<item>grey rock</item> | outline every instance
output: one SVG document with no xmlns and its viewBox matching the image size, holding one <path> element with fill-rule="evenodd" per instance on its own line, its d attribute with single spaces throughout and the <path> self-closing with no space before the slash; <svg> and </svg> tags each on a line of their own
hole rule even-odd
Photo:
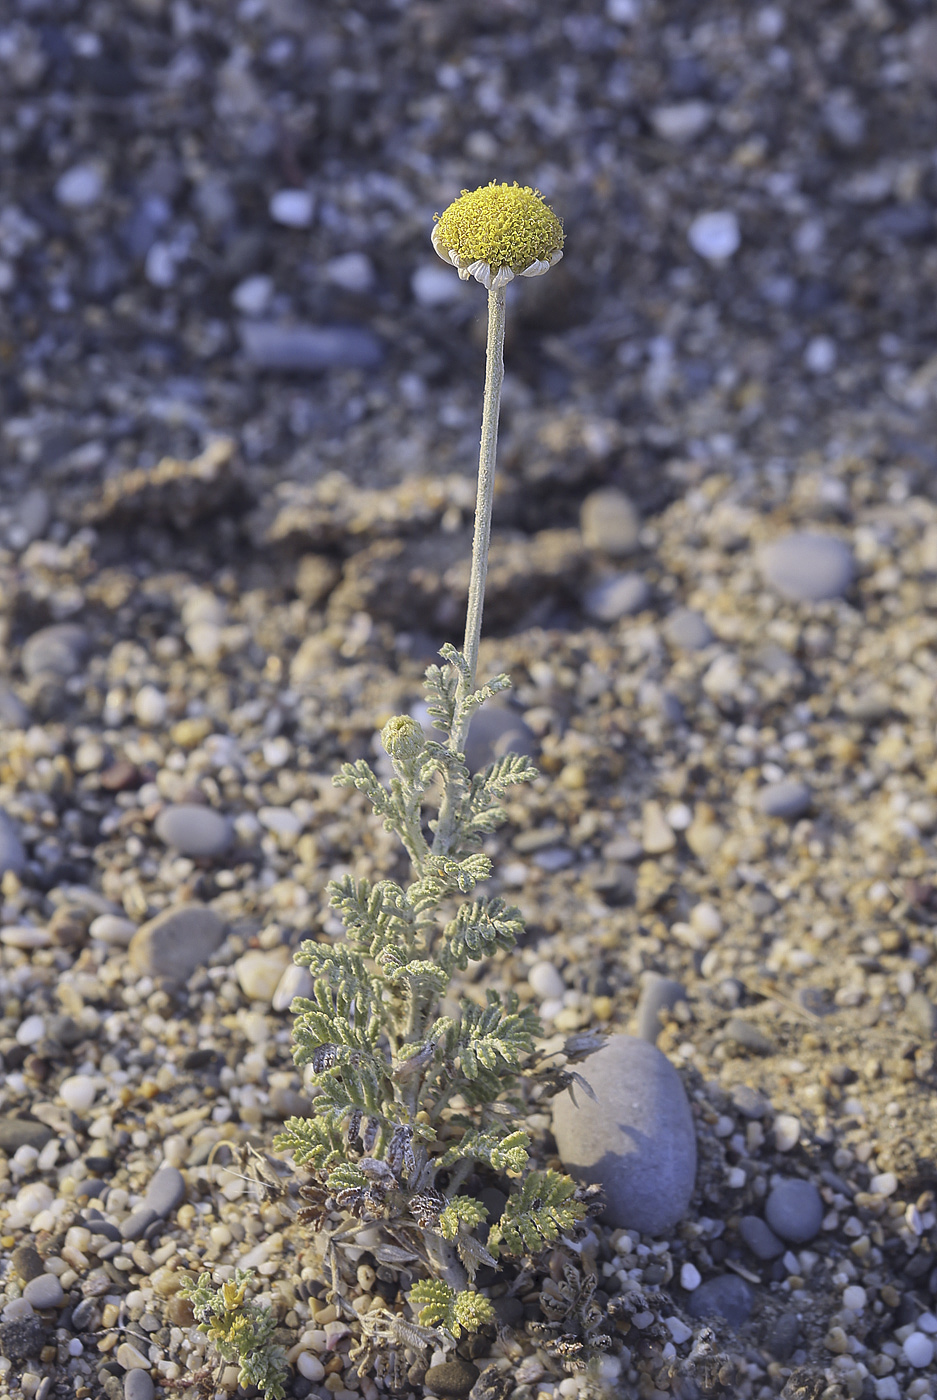
<svg viewBox="0 0 937 1400">
<path fill-rule="evenodd" d="M 514 1328 L 521 1326 L 523 1322 L 524 1312 L 523 1305 L 518 1298 L 506 1295 L 492 1301 L 496 1319 L 499 1326 Z"/>
<path fill-rule="evenodd" d="M 823 1202 L 817 1187 L 811 1182 L 797 1178 L 781 1181 L 768 1195 L 765 1206 L 765 1217 L 769 1226 L 781 1239 L 791 1243 L 805 1243 L 813 1239 L 820 1231 L 824 1212 Z"/>
<path fill-rule="evenodd" d="M 923 991 L 917 990 L 908 995 L 905 1007 L 905 1013 L 915 1032 L 920 1035 L 923 1040 L 930 1040 L 937 1036 L 937 1006 L 927 996 Z"/>
<path fill-rule="evenodd" d="M 34 1307 L 38 1310 L 59 1307 L 63 1301 L 65 1294 L 57 1275 L 44 1273 L 31 1279 L 24 1287 L 22 1296 Z"/>
<path fill-rule="evenodd" d="M 763 814 L 770 817 L 792 820 L 801 816 L 810 808 L 813 794 L 807 784 L 797 778 L 787 778 L 770 784 L 759 791 L 756 800 L 758 807 Z"/>
<path fill-rule="evenodd" d="M 76 1332 L 81 1332 L 92 1326 L 97 1306 L 97 1301 L 94 1297 L 84 1298 L 72 1311 L 71 1321 L 72 1329 Z"/>
<path fill-rule="evenodd" d="M 630 572 L 609 577 L 590 588 L 584 596 L 583 607 L 587 616 L 601 622 L 613 622 L 641 611 L 646 607 L 650 599 L 650 587 L 640 574 Z"/>
<path fill-rule="evenodd" d="M 762 1118 L 772 1111 L 770 1100 L 747 1085 L 739 1084 L 734 1086 L 731 1092 L 731 1099 L 733 1104 L 746 1118 L 754 1119 Z"/>
<path fill-rule="evenodd" d="M 160 1169 L 152 1178 L 147 1188 L 144 1198 L 144 1206 L 155 1211 L 159 1218 L 164 1218 L 184 1201 L 187 1189 L 185 1178 L 176 1167 L 167 1166 Z"/>
<path fill-rule="evenodd" d="M 0 684 L 0 724 L 7 729 L 25 729 L 29 723 L 29 711 L 12 689 L 8 685 Z"/>
<path fill-rule="evenodd" d="M 26 863 L 26 853 L 13 820 L 5 813 L 0 810 L 0 873 L 11 871 L 18 875 L 22 873 Z"/>
<path fill-rule="evenodd" d="M 742 1217 L 739 1223 L 739 1233 L 747 1246 L 757 1258 L 763 1261 L 769 1261 L 778 1257 L 785 1252 L 786 1245 L 771 1229 L 761 1217 L 750 1215 Z"/>
<path fill-rule="evenodd" d="M 714 640 L 713 634 L 702 614 L 688 608 L 679 608 L 669 615 L 664 624 L 663 629 L 667 642 L 674 648 L 690 651 L 702 650 Z"/>
<path fill-rule="evenodd" d="M 14 1362 L 21 1362 L 33 1357 L 37 1357 L 45 1342 L 46 1330 L 40 1318 L 34 1315 L 15 1320 L 0 1322 L 0 1354 Z"/>
<path fill-rule="evenodd" d="M 769 1054 L 775 1049 L 774 1045 L 755 1025 L 741 1017 L 733 1017 L 727 1023 L 723 1032 L 724 1039 L 758 1054 Z"/>
<path fill-rule="evenodd" d="M 774 1321 L 765 1338 L 765 1347 L 776 1360 L 783 1362 L 791 1356 L 798 1343 L 800 1332 L 800 1322 L 796 1312 L 789 1311 L 783 1313 Z"/>
<path fill-rule="evenodd" d="M 121 1238 L 127 1242 L 141 1238 L 149 1227 L 160 1219 L 159 1213 L 149 1206 L 140 1206 L 121 1222 L 120 1227 Z M 103 1253 L 99 1252 L 99 1257 L 103 1257 Z M 118 1251 L 121 1246 L 117 1246 Z"/>
<path fill-rule="evenodd" d="M 125 1373 L 123 1385 L 123 1392 L 124 1400 L 152 1400 L 155 1392 L 154 1382 L 148 1372 L 139 1368 L 135 1368 Z"/>
<path fill-rule="evenodd" d="M 656 1043 L 661 1028 L 660 1011 L 672 1009 L 678 1002 L 686 1000 L 686 991 L 679 982 L 651 971 L 644 974 L 637 1010 L 637 1036 L 653 1045 Z"/>
<path fill-rule="evenodd" d="M 640 517 L 635 506 L 624 493 L 614 488 L 604 488 L 590 493 L 581 504 L 580 525 L 584 545 L 589 549 L 618 558 L 625 557 L 639 547 Z"/>
<path fill-rule="evenodd" d="M 479 1376 L 479 1368 L 472 1363 L 457 1357 L 432 1367 L 427 1370 L 424 1379 L 426 1387 L 434 1394 L 441 1397 L 451 1397 L 451 1400 L 459 1400 L 468 1395 Z"/>
<path fill-rule="evenodd" d="M 183 855 L 196 858 L 217 856 L 227 850 L 233 840 L 233 827 L 228 817 L 207 806 L 192 803 L 168 805 L 159 813 L 154 824 L 154 829 L 159 839 Z"/>
<path fill-rule="evenodd" d="M 575 1104 L 567 1090 L 554 1100 L 553 1125 L 559 1153 L 567 1169 L 580 1180 L 602 1184 L 607 1200 L 605 1219 L 614 1227 L 636 1229 L 648 1235 L 661 1235 L 674 1226 L 684 1214 L 693 1191 L 696 1169 L 696 1144 L 692 1115 L 682 1083 L 672 1064 L 656 1047 L 637 1037 L 614 1036 L 585 1061 L 581 1071 L 596 1095 L 595 1103 L 579 1091 Z"/>
<path fill-rule="evenodd" d="M 45 491 L 37 487 L 25 493 L 18 503 L 16 510 L 16 517 L 8 532 L 8 539 L 14 549 L 21 549 L 44 534 L 51 518 L 51 507 L 48 495 Z"/>
<path fill-rule="evenodd" d="M 708 1280 L 690 1294 L 685 1306 L 688 1313 L 695 1318 L 723 1317 L 733 1327 L 741 1327 L 750 1317 L 754 1302 L 753 1291 L 743 1279 L 735 1274 L 724 1274 Z"/>
<path fill-rule="evenodd" d="M 34 1246 L 27 1244 L 22 1244 L 13 1250 L 10 1261 L 16 1274 L 25 1283 L 45 1273 L 45 1266 L 42 1257 Z"/>
<path fill-rule="evenodd" d="M 844 542 L 832 536 L 806 532 L 796 532 L 781 537 L 765 545 L 758 551 L 757 562 L 765 581 L 783 596 L 794 601 L 819 601 L 843 596 L 854 579 L 855 567 L 852 552 Z"/>
<path fill-rule="evenodd" d="M 475 712 L 471 720 L 465 747 L 466 761 L 471 771 L 476 772 L 509 752 L 531 757 L 536 753 L 536 739 L 532 731 L 517 712 L 504 706 L 489 705 Z"/>
<path fill-rule="evenodd" d="M 46 1125 L 35 1120 L 15 1117 L 4 1116 L 0 1118 L 0 1149 L 8 1156 L 12 1156 L 20 1146 L 27 1145 L 41 1150 L 53 1135 L 52 1130 Z"/>
<path fill-rule="evenodd" d="M 76 624 L 63 623 L 46 627 L 32 634 L 23 645 L 21 653 L 21 664 L 24 674 L 31 680 L 48 674 L 65 680 L 79 672 L 89 645 L 88 634 L 84 628 Z"/>
<path fill-rule="evenodd" d="M 324 327 L 309 325 L 287 326 L 268 321 L 244 320 L 238 325 L 242 347 L 249 362 L 257 368 L 270 370 L 312 372 L 343 368 L 372 369 L 383 360 L 383 348 L 379 340 L 367 330 L 353 327 Z"/>
<path fill-rule="evenodd" d="M 170 907 L 140 927 L 133 936 L 128 949 L 131 967 L 136 974 L 165 978 L 178 982 L 186 980 L 196 968 L 203 966 L 223 942 L 226 925 L 215 911 L 198 902 Z"/>
</svg>

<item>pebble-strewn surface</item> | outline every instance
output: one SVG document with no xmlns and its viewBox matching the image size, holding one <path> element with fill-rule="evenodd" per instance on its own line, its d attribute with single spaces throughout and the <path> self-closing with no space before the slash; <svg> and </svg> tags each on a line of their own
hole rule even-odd
<svg viewBox="0 0 937 1400">
<path fill-rule="evenodd" d="M 396 1394 L 523 1400 L 729 1396 L 745 1400 L 921 1400 L 936 1393 L 937 915 L 937 558 L 935 296 L 937 25 L 927 6 L 877 0 L 836 7 L 624 0 L 539 7 L 528 0 L 346 5 L 17 2 L 0 17 L 0 1070 L 0 1396 L 162 1400 L 193 1380 L 230 1395 L 237 1374 L 215 1368 L 178 1288 L 187 1276 L 253 1266 L 289 1354 L 291 1396 L 375 1400 L 390 1387 L 349 1363 L 365 1311 L 406 1306 L 364 1242 L 345 1302 L 326 1299 L 317 1239 L 293 1223 L 294 1197 L 252 1187 L 250 1154 L 308 1102 L 289 1055 L 290 999 L 311 989 L 290 955 L 301 938 L 339 935 L 322 893 L 333 876 L 404 874 L 396 845 L 330 777 L 342 760 L 376 756 L 374 734 L 393 711 L 419 708 L 421 671 L 464 611 L 482 361 L 483 297 L 431 254 L 430 220 L 459 190 L 496 177 L 537 184 L 567 222 L 567 257 L 545 278 L 511 286 L 501 461 L 481 669 L 514 677 L 508 709 L 481 712 L 468 745 L 473 767 L 510 745 L 534 752 L 542 777 L 509 801 L 509 824 L 491 840 L 493 887 L 523 907 L 528 934 L 486 979 L 537 1005 L 557 1068 L 568 1036 L 598 1028 L 656 1044 L 677 1069 L 696 1133 L 697 1181 L 686 1214 L 660 1238 L 600 1223 L 533 1274 L 489 1279 L 500 1331 L 449 1351 L 402 1352 Z M 613 1349 L 581 1374 L 529 1326 L 553 1317 L 580 1331 L 590 1275 Z M 549 1103 L 532 1095 L 530 1124 L 541 1161 L 556 1163 Z M 714 1356 L 698 1351 L 705 1322 L 715 1326 Z"/>
</svg>

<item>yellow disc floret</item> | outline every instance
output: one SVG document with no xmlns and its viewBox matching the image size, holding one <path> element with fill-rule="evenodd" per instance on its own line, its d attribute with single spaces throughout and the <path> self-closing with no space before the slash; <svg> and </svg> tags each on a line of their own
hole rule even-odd
<svg viewBox="0 0 937 1400">
<path fill-rule="evenodd" d="M 532 188 L 493 182 L 472 192 L 464 191 L 437 220 L 433 233 L 433 242 L 439 252 L 461 267 L 478 263 L 485 264 L 494 272 L 504 267 L 519 275 L 535 264 L 549 265 L 558 259 L 564 240 L 562 222 Z"/>
</svg>

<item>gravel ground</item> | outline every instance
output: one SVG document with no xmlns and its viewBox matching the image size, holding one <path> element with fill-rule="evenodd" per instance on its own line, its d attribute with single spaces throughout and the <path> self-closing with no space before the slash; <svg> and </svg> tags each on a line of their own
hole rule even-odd
<svg viewBox="0 0 937 1400">
<path fill-rule="evenodd" d="M 510 805 L 510 825 L 492 841 L 496 880 L 526 912 L 527 939 L 490 977 L 542 1005 L 552 1051 L 584 1028 L 632 1029 L 648 972 L 679 982 L 657 1042 L 679 1068 L 697 1121 L 700 1167 L 689 1215 L 666 1241 L 596 1227 L 578 1255 L 579 1278 L 597 1273 L 600 1301 L 638 1287 L 647 1306 L 615 1326 L 623 1350 L 584 1386 L 525 1327 L 564 1275 L 502 1292 L 505 1331 L 476 1358 L 517 1382 L 475 1390 L 490 1400 L 586 1395 L 911 1400 L 934 1394 L 937 1285 L 935 1185 L 937 516 L 935 426 L 937 24 L 927 3 L 857 0 L 850 6 L 639 3 L 300 4 L 15 0 L 0 20 L 0 587 L 3 591 L 0 762 L 0 1149 L 0 1395 L 146 1398 L 200 1373 L 205 1352 L 177 1290 L 184 1271 L 254 1262 L 295 1360 L 292 1395 L 374 1400 L 390 1382 L 354 1378 L 346 1355 L 361 1323 L 324 1299 L 319 1246 L 291 1222 L 288 1195 L 257 1201 L 238 1162 L 302 1104 L 280 978 L 300 937 L 336 933 L 321 893 L 333 875 L 400 872 L 396 847 L 330 779 L 341 760 L 374 755 L 374 730 L 419 699 L 422 666 L 461 625 L 480 405 L 484 297 L 431 254 L 431 217 L 462 189 L 497 177 L 537 185 L 566 222 L 566 258 L 546 278 L 511 285 L 497 526 L 481 666 L 506 671 L 543 776 Z M 765 1203 L 790 1178 L 816 1188 L 823 1218 L 810 1238 L 768 1239 Z M 744 1284 L 705 1364 L 693 1294 L 726 1276 Z M 347 1282 L 358 1315 L 381 1295 L 367 1256 Z M 422 1397 L 429 1354 L 403 1357 L 400 1396 Z M 438 1384 L 464 1395 L 474 1377 L 468 1357 Z M 540 1154 L 550 1160 L 549 1115 L 533 1104 Z M 806 559 L 791 534 L 837 540 Z"/>
</svg>

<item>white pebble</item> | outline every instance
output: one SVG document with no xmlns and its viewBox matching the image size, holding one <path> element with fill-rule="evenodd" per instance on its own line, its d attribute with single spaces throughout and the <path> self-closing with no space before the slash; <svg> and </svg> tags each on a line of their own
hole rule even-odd
<svg viewBox="0 0 937 1400">
<path fill-rule="evenodd" d="M 551 963 L 544 961 L 538 961 L 532 965 L 527 974 L 528 983 L 536 996 L 544 1000 L 555 1000 L 562 999 L 566 990 L 565 983 L 560 973 Z"/>
<path fill-rule="evenodd" d="M 286 738 L 278 737 L 266 740 L 261 747 L 265 763 L 272 768 L 278 768 L 284 766 L 289 760 L 292 754 L 292 745 Z"/>
<path fill-rule="evenodd" d="M 928 1366 L 932 1362 L 934 1355 L 934 1343 L 927 1335 L 919 1331 L 913 1331 L 905 1340 L 903 1346 L 904 1355 L 909 1365 L 918 1369 Z"/>
<path fill-rule="evenodd" d="M 458 277 L 452 275 L 455 269 L 448 270 L 444 267 L 425 264 L 416 270 L 411 279 L 411 288 L 415 298 L 420 305 L 431 308 L 452 303 L 462 296 L 463 286 Z"/>
<path fill-rule="evenodd" d="M 736 215 L 730 211 L 714 211 L 701 214 L 691 224 L 688 233 L 688 239 L 693 250 L 706 259 L 713 262 L 721 262 L 729 258 L 738 250 L 741 241 L 739 225 Z"/>
<path fill-rule="evenodd" d="M 28 950 L 51 946 L 51 939 L 47 931 L 30 925 L 18 925 L 3 928 L 0 932 L 0 942 L 8 946 Z"/>
<path fill-rule="evenodd" d="M 927 1312 L 920 1315 L 917 1322 L 917 1329 L 932 1335 L 937 1334 L 937 1317 L 931 1312 Z"/>
<path fill-rule="evenodd" d="M 61 1098 L 68 1108 L 77 1113 L 81 1113 L 87 1111 L 93 1103 L 96 1095 L 96 1088 L 94 1080 L 88 1075 L 78 1074 L 65 1079 L 60 1086 L 59 1091 Z"/>
<path fill-rule="evenodd" d="M 138 692 L 134 701 L 134 713 L 139 723 L 145 727 L 156 728 L 164 723 L 167 713 L 167 703 L 165 695 L 153 685 L 145 685 Z"/>
<path fill-rule="evenodd" d="M 690 1262 L 685 1262 L 681 1268 L 680 1278 L 681 1286 L 688 1291 L 692 1291 L 699 1287 L 701 1280 L 701 1274 L 694 1264 Z"/>
<path fill-rule="evenodd" d="M 892 1172 L 884 1172 L 871 1177 L 869 1184 L 869 1193 L 885 1196 L 893 1195 L 898 1187 L 897 1176 Z"/>
<path fill-rule="evenodd" d="M 670 1333 L 673 1342 L 677 1345 L 681 1345 L 690 1339 L 693 1334 L 693 1329 L 674 1315 L 663 1320 Z"/>
<path fill-rule="evenodd" d="M 274 283 L 270 277 L 262 274 L 257 274 L 244 279 L 235 288 L 231 296 L 233 306 L 245 316 L 260 316 L 266 311 L 274 293 Z"/>
<path fill-rule="evenodd" d="M 45 1034 L 45 1021 L 41 1015 L 35 1014 L 24 1019 L 17 1029 L 15 1038 L 17 1043 L 22 1046 L 32 1046 L 39 1042 Z"/>
<path fill-rule="evenodd" d="M 712 904 L 701 902 L 693 907 L 689 915 L 689 922 L 696 931 L 708 939 L 715 939 L 723 930 L 723 921 L 718 911 Z"/>
<path fill-rule="evenodd" d="M 279 224 L 293 228 L 308 228 L 312 222 L 314 211 L 314 197 L 310 191 L 302 189 L 284 189 L 276 192 L 270 200 L 269 211 L 271 218 Z"/>
<path fill-rule="evenodd" d="M 90 208 L 98 202 L 103 192 L 104 182 L 101 171 L 92 165 L 77 165 L 64 172 L 57 181 L 55 187 L 55 195 L 58 202 L 66 208 L 77 210 Z"/>
<path fill-rule="evenodd" d="M 858 1285 L 852 1285 L 845 1288 L 842 1295 L 843 1305 L 856 1313 L 862 1312 L 866 1306 L 867 1296 L 865 1289 Z"/>
<path fill-rule="evenodd" d="M 352 293 L 365 293 L 373 286 L 375 275 L 373 266 L 368 256 L 360 252 L 350 252 L 330 260 L 325 267 L 325 279 L 330 283 Z"/>
<path fill-rule="evenodd" d="M 91 937 L 111 946 L 128 946 L 136 930 L 136 925 L 130 920 L 120 916 L 109 914 L 103 914 L 94 919 L 89 928 L 89 933 Z"/>
<path fill-rule="evenodd" d="M 837 348 L 835 343 L 829 336 L 819 335 L 812 338 L 808 343 L 804 353 L 804 363 L 807 369 L 818 375 L 828 374 L 835 366 L 837 361 Z"/>
<path fill-rule="evenodd" d="M 294 837 L 300 834 L 304 822 L 288 807 L 261 807 L 257 814 L 258 821 L 265 828 L 278 836 Z"/>
<path fill-rule="evenodd" d="M 320 1382 L 325 1377 L 325 1369 L 319 1358 L 312 1353 L 304 1351 L 300 1353 L 296 1360 L 296 1365 L 299 1372 L 304 1378 L 313 1382 Z"/>
<path fill-rule="evenodd" d="M 291 962 L 283 971 L 271 1001 L 272 1009 L 276 1011 L 288 1010 L 295 996 L 312 997 L 314 989 L 314 981 L 308 969 Z"/>
<path fill-rule="evenodd" d="M 223 646 L 221 628 L 214 623 L 205 621 L 193 622 L 186 628 L 185 637 L 194 657 L 201 662 L 212 664 L 220 657 Z"/>
<path fill-rule="evenodd" d="M 793 1149 L 799 1141 L 801 1128 L 800 1122 L 795 1116 L 787 1114 L 779 1114 L 774 1120 L 774 1135 L 776 1149 L 780 1152 L 787 1152 Z"/>
<path fill-rule="evenodd" d="M 676 831 L 684 831 L 691 825 L 693 817 L 692 811 L 685 803 L 676 803 L 667 809 L 666 818 L 672 829 Z"/>
</svg>

